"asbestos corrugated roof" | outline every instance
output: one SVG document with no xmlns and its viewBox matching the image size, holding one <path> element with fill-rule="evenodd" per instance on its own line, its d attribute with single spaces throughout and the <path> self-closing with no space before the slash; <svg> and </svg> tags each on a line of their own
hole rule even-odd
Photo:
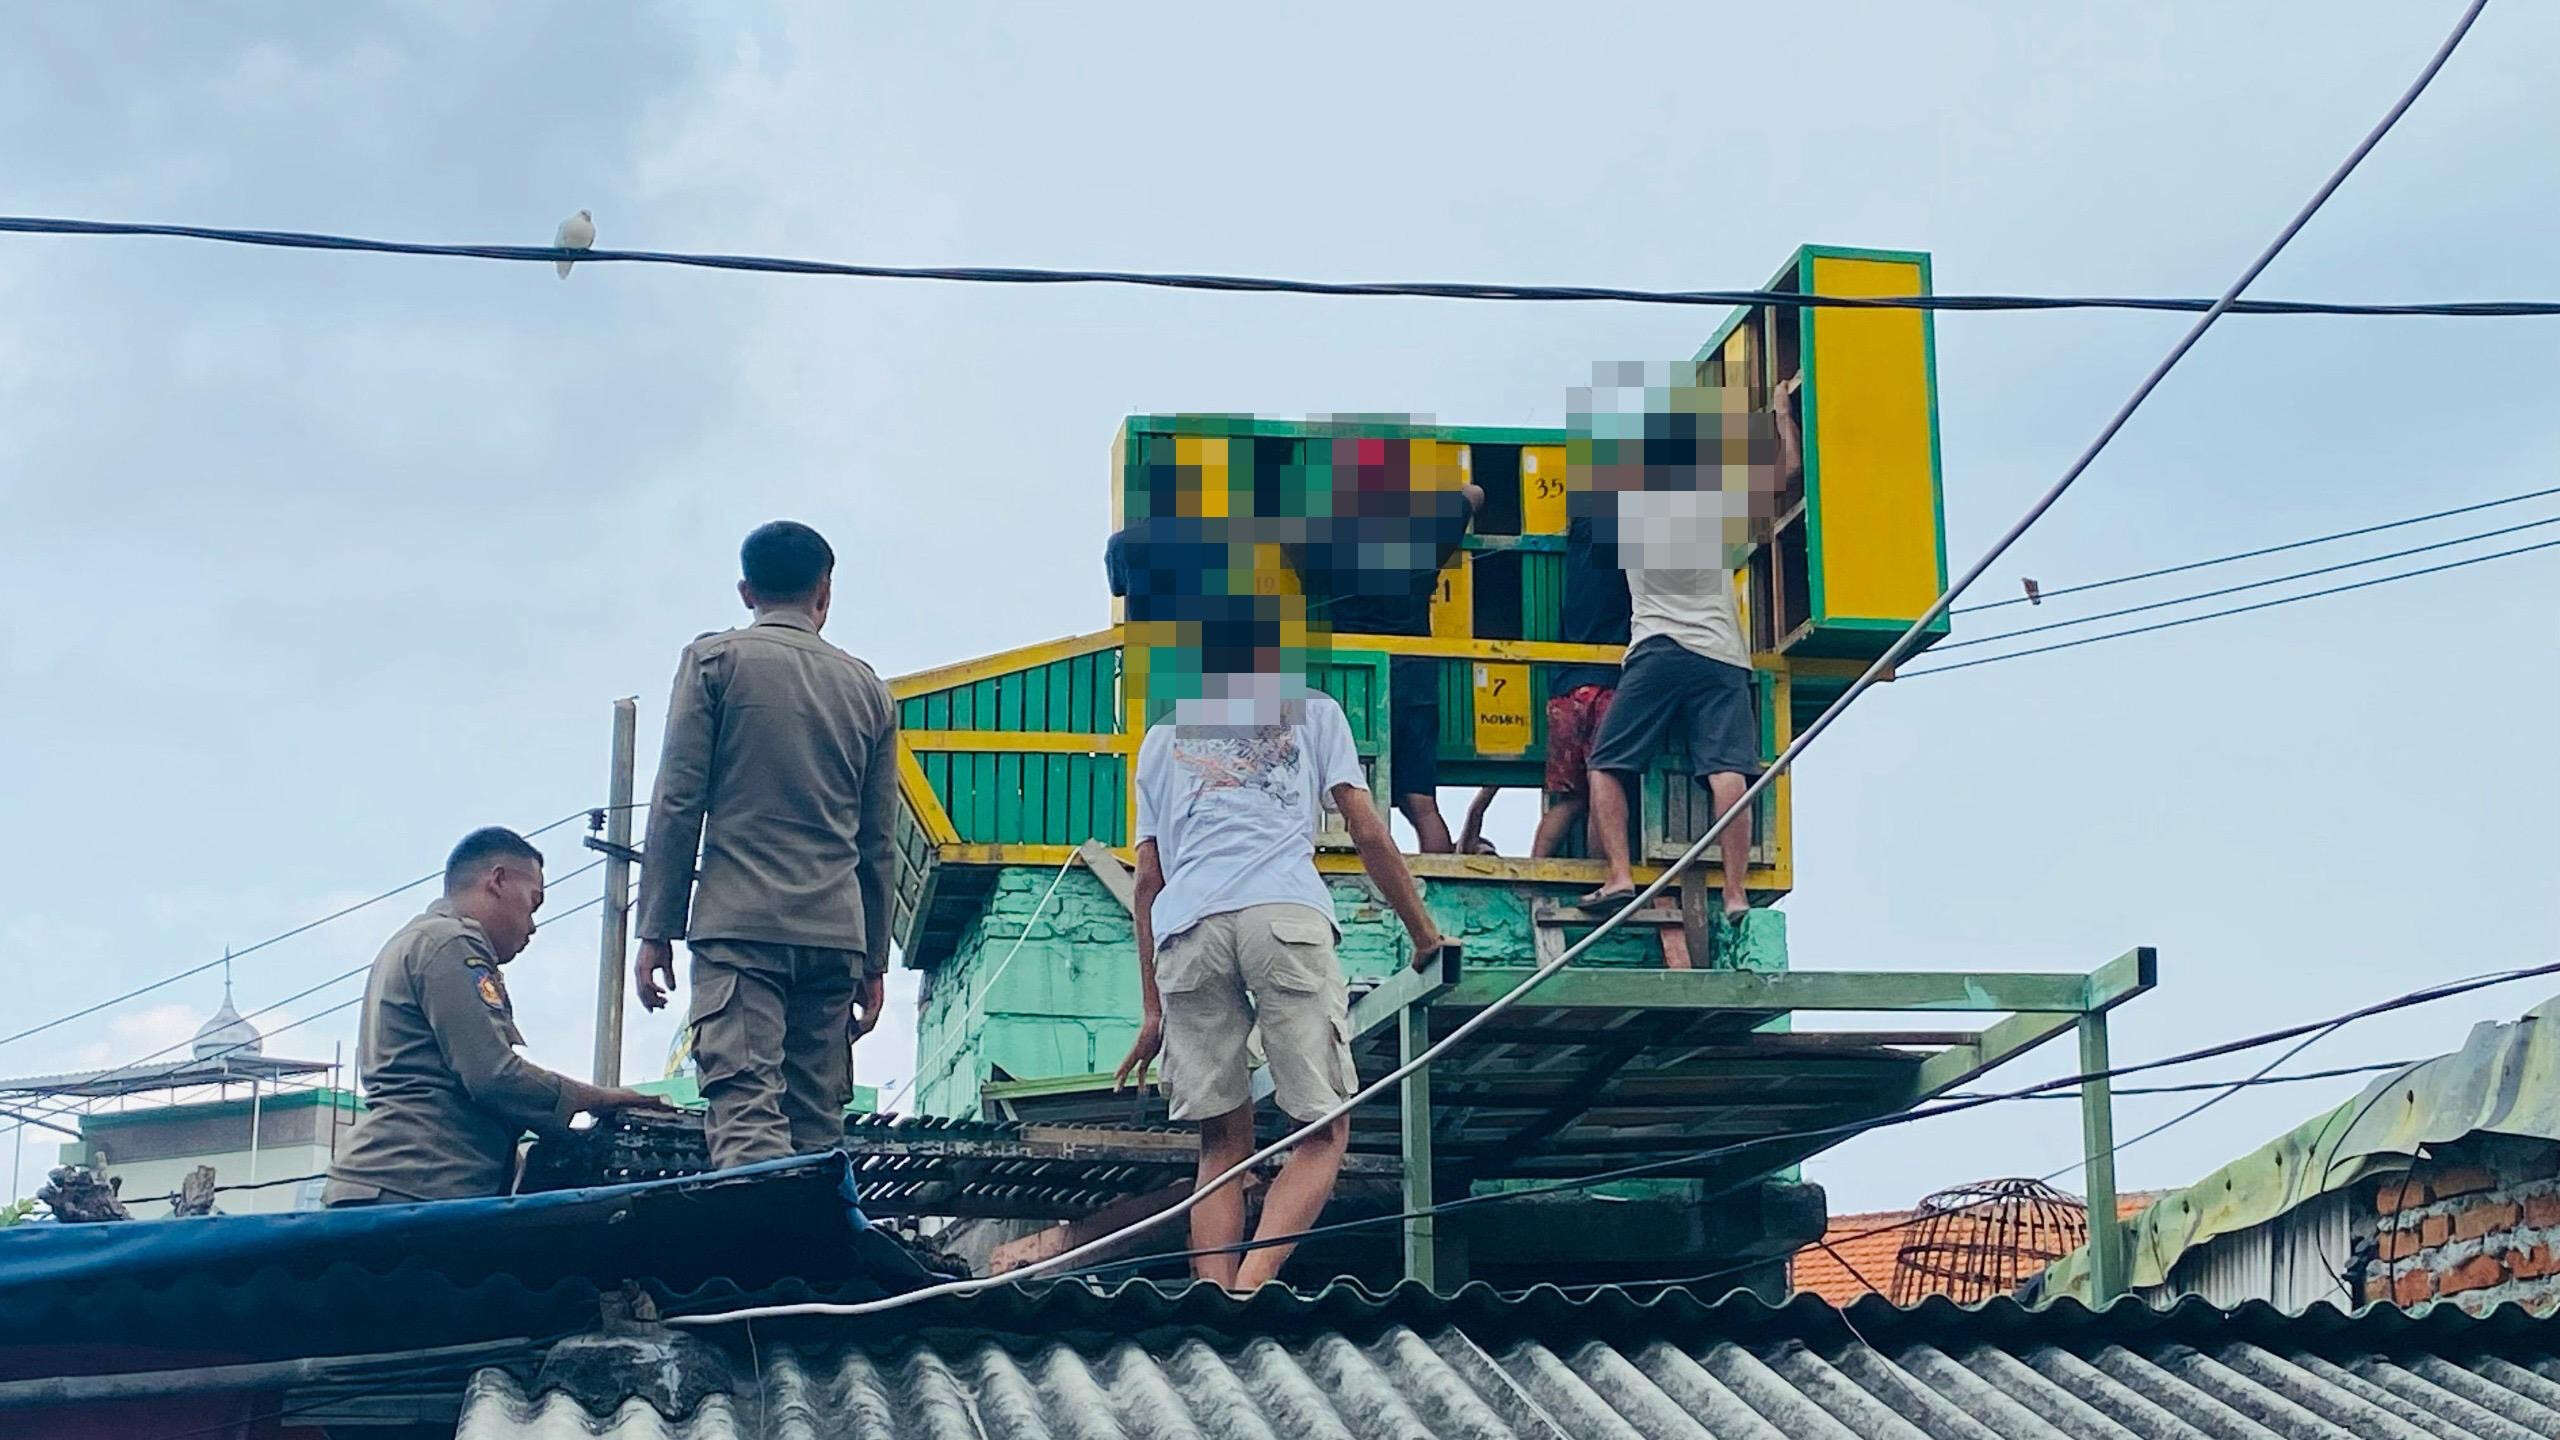
<svg viewBox="0 0 2560 1440">
<path fill-rule="evenodd" d="M 1550 1289 L 1511 1299 L 1476 1290 L 1446 1300 L 1409 1289 L 1382 1297 L 1341 1285 L 1307 1298 L 1266 1293 L 1242 1305 L 1212 1291 L 1166 1293 L 1139 1284 L 1108 1295 L 1069 1285 L 926 1308 L 867 1330 L 829 1321 L 724 1338 L 737 1377 L 673 1420 L 636 1398 L 532 1392 L 521 1374 L 483 1369 L 464 1396 L 459 1440 L 779 1440 L 783 1437 L 1284 1437 L 1812 1437 L 2011 1440 L 2288 1436 L 2528 1440 L 2560 1433 L 2560 1328 L 2511 1309 L 2476 1321 L 2449 1310 L 2287 1317 L 2262 1304 L 2227 1313 L 2193 1302 L 2162 1313 L 2134 1303 L 2095 1313 L 2070 1302 L 2036 1312 L 2006 1299 L 1967 1309 L 1939 1299 L 1902 1311 L 1873 1298 L 1840 1312 L 1804 1296 L 1774 1309 L 1743 1293 L 1711 1305 L 1678 1290 L 1648 1301 L 1614 1290 L 1576 1301 Z"/>
</svg>

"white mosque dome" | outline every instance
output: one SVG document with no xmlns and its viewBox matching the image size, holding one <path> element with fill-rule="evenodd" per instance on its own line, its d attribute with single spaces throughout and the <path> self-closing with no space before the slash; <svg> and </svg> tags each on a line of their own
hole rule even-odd
<svg viewBox="0 0 2560 1440">
<path fill-rule="evenodd" d="M 227 986 L 222 1006 L 197 1030 L 192 1043 L 192 1054 L 196 1061 L 205 1062 L 236 1057 L 255 1057 L 262 1053 L 263 1042 L 259 1031 L 236 1011 Z"/>
</svg>

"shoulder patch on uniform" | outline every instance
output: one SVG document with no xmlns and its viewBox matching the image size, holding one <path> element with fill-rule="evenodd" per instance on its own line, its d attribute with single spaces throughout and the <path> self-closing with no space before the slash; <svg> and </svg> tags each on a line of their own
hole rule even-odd
<svg viewBox="0 0 2560 1440">
<path fill-rule="evenodd" d="M 476 986 L 478 993 L 486 1005 L 495 1010 L 508 1009 L 509 1001 L 502 978 L 495 966 L 474 956 L 467 962 L 476 975 Z"/>
</svg>

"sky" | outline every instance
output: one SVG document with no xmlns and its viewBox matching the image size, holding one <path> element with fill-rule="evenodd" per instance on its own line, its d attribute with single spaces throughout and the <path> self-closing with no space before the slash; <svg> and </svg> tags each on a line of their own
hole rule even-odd
<svg viewBox="0 0 2560 1440">
<path fill-rule="evenodd" d="M 1687 356 L 1722 316 L 1693 309 L 970 287 L 609 267 L 588 269 L 0 235 L 1 1034 L 213 958 L 427 872 L 476 824 L 540 825 L 603 799 L 611 700 L 639 695 L 644 788 L 675 655 L 691 636 L 735 622 L 735 543 L 782 515 L 818 525 L 841 554 L 830 637 L 892 675 L 1106 624 L 1107 444 L 1126 413 L 1410 411 L 1457 423 L 1555 424 L 1593 360 Z M 2457 4 L 2165 2 L 2136 8 L 2023 5 L 1292 7 L 1287 15 L 1186 6 L 0 5 L 0 212 L 536 245 L 585 207 L 604 245 L 862 260 L 1707 288 L 1757 285 L 1804 241 L 1929 250 L 1941 292 L 2214 294 L 2245 264 L 2416 73 Z M 2475 973 L 2560 959 L 2560 551 L 2298 606 L 1885 687 L 1848 714 L 1799 767 L 1790 938 L 1798 968 L 2090 969 L 2140 943 L 2159 948 L 2161 987 L 2117 1013 L 2116 1057 L 2155 1056 Z M 2240 319 L 2211 334 L 2070 496 L 1984 581 L 1986 597 L 2072 583 L 2558 484 L 2560 320 Z M 2560 13 L 2495 4 L 2433 90 L 2267 276 L 2261 295 L 2342 299 L 2551 298 Z M 1944 314 L 1936 326 L 1949 558 L 1977 555 L 2062 468 L 2189 321 L 2176 315 Z M 2054 1169 L 2079 1153 L 2075 1106 L 2017 1104 L 1860 1138 L 1810 1165 L 1840 1211 L 1899 1207 L 1942 1185 Z M 2121 1156 L 2126 1187 L 2180 1185 L 2355 1091 L 2340 1081 L 2252 1091 Z M 216 971 L 0 1050 L 0 1073 L 114 1063 L 185 1038 L 221 997 Z M 510 979 L 535 1059 L 584 1069 L 598 949 L 592 908 L 538 937 Z M 2303 1067 L 2431 1054 L 2560 990 L 2512 985 L 2347 1028 L 2301 1057 Z M 421 891 L 241 959 L 237 999 L 254 1010 L 366 962 Z M 895 1083 L 912 1063 L 912 973 L 899 972 L 900 1008 L 857 1060 L 863 1080 Z M 274 1037 L 271 1055 L 352 1051 L 352 1009 Z M 674 1019 L 633 1013 L 627 1068 L 655 1074 Z M 269 1028 L 354 997 L 353 979 L 260 1019 Z M 1999 1073 L 2019 1085 L 2073 1068 L 2056 1046 Z M 2120 1133 L 2169 1116 L 2177 1100 L 2124 1099 Z M 586 861 L 571 826 L 546 836 L 556 876 Z M 33 1190 L 53 1142 L 33 1135 L 18 1189 Z M 2470 529 L 2560 513 L 2549 501 L 2492 513 Z M 1496 835 L 1520 850 L 1527 805 L 1507 802 Z M 593 874 L 555 883 L 555 908 L 593 897 Z"/>
</svg>

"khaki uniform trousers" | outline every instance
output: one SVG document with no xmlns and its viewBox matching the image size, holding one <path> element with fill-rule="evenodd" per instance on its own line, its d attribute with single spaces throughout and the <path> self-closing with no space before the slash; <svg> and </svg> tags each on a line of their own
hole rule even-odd
<svg viewBox="0 0 2560 1440">
<path fill-rule="evenodd" d="M 851 1095 L 850 1020 L 862 955 L 857 951 L 779 944 L 708 940 L 688 943 L 691 959 L 693 1052 L 708 1113 L 709 1158 L 721 1169 L 835 1149 L 845 1138 L 844 1111 Z"/>
</svg>

